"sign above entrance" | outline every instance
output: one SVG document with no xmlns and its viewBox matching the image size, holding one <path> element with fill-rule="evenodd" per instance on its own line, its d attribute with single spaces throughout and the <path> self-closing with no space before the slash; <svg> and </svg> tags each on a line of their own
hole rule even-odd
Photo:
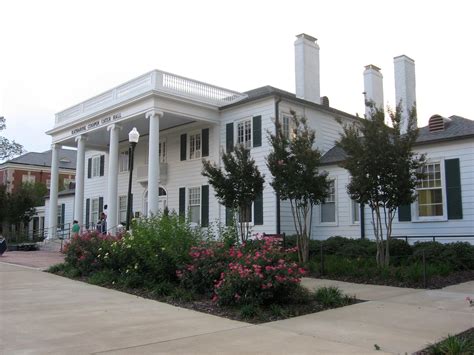
<svg viewBox="0 0 474 355">
<path fill-rule="evenodd" d="M 116 114 L 98 119 L 97 119 L 86 124 L 84 124 L 71 130 L 71 135 L 77 135 L 75 134 L 86 132 L 90 130 L 101 126 L 105 126 L 111 122 L 118 120 L 118 119 L 122 118 L 122 114 L 120 113 L 116 113 Z"/>
</svg>

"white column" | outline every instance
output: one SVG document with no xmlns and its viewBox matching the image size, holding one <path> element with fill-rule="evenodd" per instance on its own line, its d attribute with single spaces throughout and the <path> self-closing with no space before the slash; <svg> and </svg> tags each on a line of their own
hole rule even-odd
<svg viewBox="0 0 474 355">
<path fill-rule="evenodd" d="M 116 227 L 118 224 L 118 169 L 119 147 L 119 134 L 121 127 L 115 124 L 113 124 L 107 128 L 110 132 L 109 151 L 108 176 L 107 193 L 107 203 L 108 207 L 107 222 L 107 228 L 112 235 L 115 235 Z"/>
<path fill-rule="evenodd" d="M 58 210 L 57 212 L 58 196 L 59 168 L 59 152 L 60 146 L 56 144 L 52 144 L 51 149 L 51 165 L 50 188 L 49 215 L 48 228 L 48 239 L 52 239 L 56 237 L 57 223 L 57 218 Z"/>
<path fill-rule="evenodd" d="M 85 165 L 85 143 L 87 139 L 83 134 L 75 139 L 77 143 L 76 173 L 75 180 L 75 189 L 74 212 L 74 220 L 77 220 L 81 226 L 84 222 L 83 216 L 84 194 Z"/>
<path fill-rule="evenodd" d="M 163 113 L 158 111 L 151 111 L 146 114 L 146 116 L 149 120 L 149 139 L 148 174 L 148 216 L 155 215 L 159 213 L 159 187 L 160 173 L 159 150 L 159 118 L 163 116 Z"/>
</svg>

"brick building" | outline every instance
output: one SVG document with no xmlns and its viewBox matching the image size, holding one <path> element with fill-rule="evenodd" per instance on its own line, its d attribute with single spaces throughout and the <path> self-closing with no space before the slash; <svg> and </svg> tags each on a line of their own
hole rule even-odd
<svg viewBox="0 0 474 355">
<path fill-rule="evenodd" d="M 7 192 L 13 193 L 22 183 L 29 182 L 33 183 L 38 182 L 46 184 L 49 190 L 50 182 L 51 160 L 51 150 L 39 153 L 37 152 L 30 152 L 4 162 L 0 166 L 0 185 L 7 185 Z M 61 149 L 59 156 L 59 182 L 60 190 L 69 188 L 69 184 L 75 180 L 76 156 L 76 150 L 71 150 Z"/>
</svg>

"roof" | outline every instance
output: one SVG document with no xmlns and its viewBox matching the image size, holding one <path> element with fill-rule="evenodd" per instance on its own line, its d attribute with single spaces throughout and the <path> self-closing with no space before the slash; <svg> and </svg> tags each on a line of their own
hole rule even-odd
<svg viewBox="0 0 474 355">
<path fill-rule="evenodd" d="M 319 104 L 303 99 L 299 98 L 294 94 L 268 85 L 261 87 L 255 89 L 244 92 L 247 96 L 247 97 L 237 102 L 224 106 L 220 107 L 221 110 L 233 107 L 268 97 L 276 96 L 297 102 L 314 108 L 320 110 L 335 114 L 344 116 L 349 117 L 355 119 L 360 119 L 359 117 L 350 114 L 343 111 L 338 110 L 329 106 Z"/>
<path fill-rule="evenodd" d="M 429 130 L 429 126 L 426 126 L 419 128 L 419 132 L 417 140 L 415 144 L 417 146 L 447 141 L 459 140 L 474 137 L 474 121 L 460 116 L 452 115 L 449 119 L 443 131 L 431 132 Z M 343 149 L 337 146 L 335 146 L 326 152 L 321 159 L 321 164 L 324 165 L 336 164 L 345 160 L 347 156 Z"/>
<path fill-rule="evenodd" d="M 328 165 L 333 164 L 344 161 L 345 160 L 347 156 L 345 152 L 342 148 L 338 146 L 335 146 L 332 148 L 323 155 L 320 161 L 321 165 Z"/>
<path fill-rule="evenodd" d="M 10 163 L 13 164 L 29 165 L 38 166 L 51 167 L 51 150 L 43 152 L 32 152 L 26 153 L 18 157 L 8 160 L 1 164 L 2 165 Z M 59 169 L 76 169 L 76 150 L 59 149 Z"/>
<path fill-rule="evenodd" d="M 474 137 L 474 121 L 460 116 L 449 116 L 449 120 L 445 124 L 445 129 L 440 131 L 432 132 L 429 131 L 429 126 L 426 126 L 419 129 L 419 133 L 416 145 L 427 144 L 442 141 L 454 140 L 463 139 L 471 137 Z"/>
</svg>

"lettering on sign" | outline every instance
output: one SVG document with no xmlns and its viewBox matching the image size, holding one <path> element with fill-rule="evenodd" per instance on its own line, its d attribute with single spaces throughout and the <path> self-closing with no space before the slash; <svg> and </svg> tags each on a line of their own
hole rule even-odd
<svg viewBox="0 0 474 355">
<path fill-rule="evenodd" d="M 116 113 L 116 114 L 99 119 L 84 125 L 82 125 L 71 130 L 71 135 L 75 135 L 98 127 L 104 125 L 106 125 L 111 122 L 119 119 L 123 117 L 122 116 L 121 113 Z"/>
</svg>

